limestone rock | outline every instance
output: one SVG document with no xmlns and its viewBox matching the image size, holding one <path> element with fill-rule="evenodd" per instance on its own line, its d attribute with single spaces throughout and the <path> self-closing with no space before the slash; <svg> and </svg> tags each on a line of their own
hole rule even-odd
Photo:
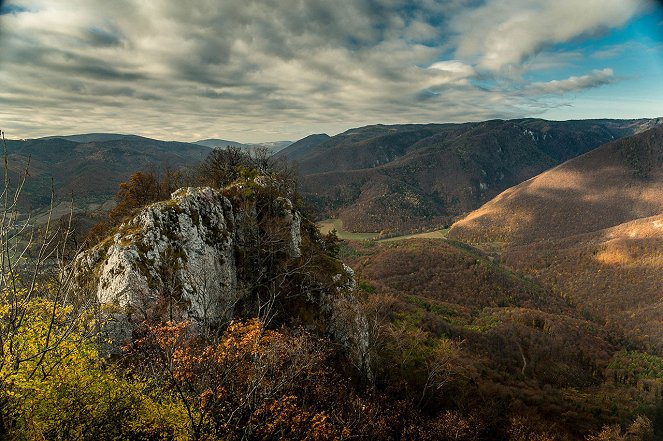
<svg viewBox="0 0 663 441">
<path fill-rule="evenodd" d="M 80 256 L 76 264 L 78 285 L 81 291 L 85 280 L 92 285 L 89 290 L 96 296 L 108 321 L 104 329 L 111 342 L 107 352 L 117 351 L 118 344 L 131 338 L 135 326 L 146 320 L 190 320 L 199 325 L 223 324 L 246 315 L 258 314 L 261 295 L 278 299 L 281 294 L 261 291 L 268 285 L 257 276 L 275 277 L 259 267 L 263 262 L 279 259 L 280 284 L 290 284 L 290 290 L 279 301 L 284 302 L 280 311 L 280 319 L 286 321 L 290 313 L 294 322 L 302 323 L 316 332 L 331 336 L 345 347 L 356 366 L 368 372 L 368 322 L 354 296 L 356 284 L 353 270 L 314 246 L 307 248 L 311 254 L 302 259 L 302 218 L 289 199 L 280 197 L 261 199 L 250 191 L 257 189 L 257 182 L 246 188 L 237 186 L 225 189 L 232 201 L 221 192 L 210 188 L 183 188 L 173 193 L 171 199 L 148 206 L 135 217 L 119 227 L 114 235 Z M 314 235 L 306 238 L 314 243 L 318 239 Z"/>
<path fill-rule="evenodd" d="M 235 305 L 245 293 L 237 281 L 236 250 L 238 244 L 245 247 L 255 233 L 246 230 L 247 218 L 255 215 L 255 211 L 235 210 L 228 199 L 219 192 L 210 188 L 183 188 L 173 193 L 170 200 L 150 205 L 130 221 L 120 226 L 118 233 L 79 258 L 79 272 L 93 272 L 97 277 L 96 294 L 100 304 L 112 304 L 128 310 L 133 314 L 145 313 L 169 295 L 187 306 L 185 317 L 199 321 L 212 322 L 229 319 Z M 289 200 L 285 199 L 279 203 L 288 209 L 279 221 L 285 225 L 287 240 L 283 245 L 287 254 L 296 258 L 301 252 L 300 215 L 293 209 Z M 236 218 L 242 219 L 243 227 L 237 227 Z"/>
</svg>

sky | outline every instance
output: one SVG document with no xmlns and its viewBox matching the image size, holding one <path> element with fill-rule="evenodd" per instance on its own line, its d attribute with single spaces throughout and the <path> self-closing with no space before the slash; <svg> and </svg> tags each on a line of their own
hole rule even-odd
<svg viewBox="0 0 663 441">
<path fill-rule="evenodd" d="M 11 138 L 31 138 L 50 135 L 97 132 L 132 133 L 155 138 L 188 141 L 206 138 L 220 138 L 242 142 L 296 140 L 313 133 L 335 134 L 352 127 L 375 124 L 478 121 L 495 118 L 537 117 L 551 119 L 663 117 L 663 5 L 652 0 L 192 0 L 6 0 L 0 5 L 0 127 Z"/>
</svg>

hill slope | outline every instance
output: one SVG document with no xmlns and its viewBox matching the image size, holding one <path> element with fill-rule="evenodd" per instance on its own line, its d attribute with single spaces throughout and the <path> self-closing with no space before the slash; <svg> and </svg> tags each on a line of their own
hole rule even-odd
<svg viewBox="0 0 663 441">
<path fill-rule="evenodd" d="M 510 267 L 528 273 L 574 303 L 587 314 L 625 331 L 628 336 L 650 350 L 663 354 L 663 335 L 661 328 L 663 281 L 661 270 L 663 266 L 663 126 L 610 143 L 508 190 L 454 225 L 448 235 L 453 238 L 488 245 L 494 249 L 497 242 L 503 261 Z"/>
<path fill-rule="evenodd" d="M 82 142 L 56 137 L 18 141 L 7 140 L 10 170 L 15 179 L 25 169 L 25 165 L 30 158 L 29 175 L 22 194 L 25 207 L 39 209 L 49 205 L 52 181 L 58 199 L 68 199 L 73 195 L 77 205 L 102 203 L 113 198 L 119 183 L 125 180 L 133 172 L 152 168 L 156 170 L 166 167 L 175 168 L 197 164 L 209 154 L 209 148 L 186 143 L 162 141 L 125 134 L 118 139 L 113 139 L 87 142 L 88 136 L 84 134 Z"/>
<path fill-rule="evenodd" d="M 329 140 L 330 136 L 326 134 L 313 134 L 291 144 L 276 154 L 275 156 L 279 158 L 285 158 L 289 160 L 298 160 L 304 156 L 306 156 L 309 150 Z"/>
<path fill-rule="evenodd" d="M 457 216 L 477 208 L 500 192 L 560 163 L 589 151 L 611 140 L 635 133 L 658 122 L 654 120 L 595 120 L 556 122 L 533 119 L 507 121 L 497 120 L 475 123 L 383 126 L 379 125 L 353 129 L 322 142 L 317 141 L 297 148 L 297 143 L 280 153 L 297 161 L 302 178 L 302 191 L 305 197 L 327 215 L 341 218 L 347 229 L 355 231 L 407 231 L 449 223 Z"/>
<path fill-rule="evenodd" d="M 659 354 L 663 354 L 663 328 L 660 321 L 663 316 L 663 278 L 660 273 L 663 266 L 663 213 L 656 216 L 639 219 L 610 228 L 551 241 L 540 241 L 530 245 L 515 246 L 504 251 L 503 260 L 508 266 L 526 271 L 542 283 L 570 299 L 582 309 L 613 327 L 623 329 L 630 339 Z"/>
<path fill-rule="evenodd" d="M 471 242 L 506 242 L 512 244 L 528 243 L 543 239 L 557 239 L 611 227 L 636 219 L 663 213 L 663 127 L 659 126 L 634 136 L 610 143 L 507 190 L 454 225 L 450 232 L 450 237 Z"/>
<path fill-rule="evenodd" d="M 490 400 L 504 400 L 522 412 L 532 409 L 564 428 L 578 433 L 568 439 L 583 439 L 580 434 L 600 425 L 599 421 L 619 422 L 635 409 L 629 399 L 639 393 L 627 389 L 637 383 L 621 384 L 615 368 L 624 369 L 619 375 L 637 379 L 636 368 L 625 362 L 624 358 L 642 356 L 631 342 L 614 329 L 574 308 L 561 297 L 530 278 L 510 269 L 475 248 L 454 241 L 414 239 L 388 243 L 349 243 L 345 261 L 355 269 L 360 288 L 373 296 L 371 313 L 378 314 L 382 311 L 394 328 L 398 344 L 408 349 L 407 357 L 421 357 L 421 346 L 432 345 L 436 338 L 451 338 L 462 342 L 456 367 L 467 380 L 452 396 L 462 401 L 474 396 L 483 397 L 480 406 L 490 407 Z M 646 406 L 658 399 L 643 393 L 638 399 Z M 406 365 L 410 375 L 424 365 L 411 362 Z M 398 369 L 398 363 L 384 362 L 384 369 Z M 628 345 L 633 352 L 620 351 Z M 388 357 L 385 351 L 377 356 Z"/>
</svg>

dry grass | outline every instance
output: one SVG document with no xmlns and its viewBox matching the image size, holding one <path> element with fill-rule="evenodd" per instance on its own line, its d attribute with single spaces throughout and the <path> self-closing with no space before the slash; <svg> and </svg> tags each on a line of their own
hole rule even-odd
<svg viewBox="0 0 663 441">
<path fill-rule="evenodd" d="M 378 232 L 360 232 L 358 233 L 345 230 L 343 226 L 343 221 L 340 219 L 329 219 L 318 222 L 317 225 L 323 235 L 335 230 L 338 238 L 345 240 L 373 240 L 377 238 L 379 234 Z"/>
</svg>

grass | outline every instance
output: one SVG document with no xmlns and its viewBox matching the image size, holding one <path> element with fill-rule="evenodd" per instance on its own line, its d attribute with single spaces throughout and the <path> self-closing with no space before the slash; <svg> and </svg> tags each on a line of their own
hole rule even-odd
<svg viewBox="0 0 663 441">
<path fill-rule="evenodd" d="M 87 198 L 87 200 L 78 200 L 73 208 L 74 214 L 97 212 L 102 212 L 110 210 L 115 204 L 114 200 L 108 200 L 101 198 Z M 69 201 L 61 201 L 54 205 L 50 215 L 51 219 L 55 220 L 70 214 L 72 208 Z M 31 220 L 35 225 L 40 226 L 46 224 L 49 217 L 49 206 L 41 209 L 33 211 Z"/>
<path fill-rule="evenodd" d="M 362 233 L 351 232 L 344 229 L 342 220 L 338 219 L 328 219 L 317 223 L 322 234 L 326 234 L 335 229 L 339 239 L 347 240 L 362 241 L 391 242 L 409 239 L 446 239 L 449 229 L 444 229 L 427 232 L 389 237 L 384 239 L 379 239 L 379 232 L 360 232 Z"/>
<path fill-rule="evenodd" d="M 410 239 L 446 239 L 449 231 L 449 227 L 444 229 L 436 230 L 428 232 L 412 234 L 391 237 L 384 239 L 379 240 L 379 242 L 389 242 Z"/>
<path fill-rule="evenodd" d="M 322 221 L 317 224 L 322 234 L 326 234 L 335 229 L 339 239 L 348 240 L 356 240 L 360 241 L 367 240 L 375 240 L 378 236 L 378 232 L 355 233 L 344 230 L 342 221 L 339 219 L 329 219 Z"/>
</svg>

